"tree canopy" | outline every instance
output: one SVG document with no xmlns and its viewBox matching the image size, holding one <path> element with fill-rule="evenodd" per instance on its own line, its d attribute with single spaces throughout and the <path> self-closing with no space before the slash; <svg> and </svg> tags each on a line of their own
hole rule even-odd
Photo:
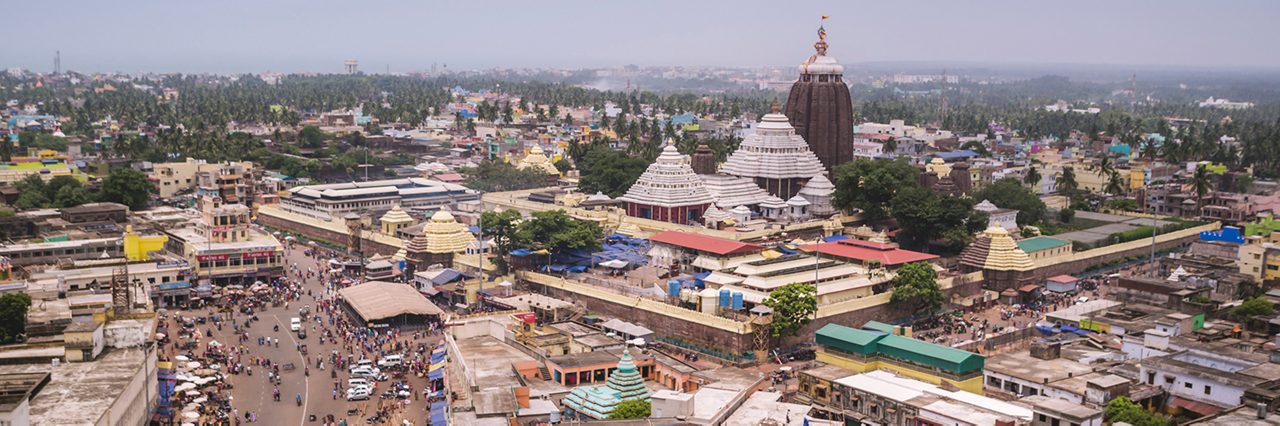
<svg viewBox="0 0 1280 426">
<path fill-rule="evenodd" d="M 919 171 L 904 160 L 870 159 L 861 158 L 835 167 L 835 189 L 832 202 L 835 207 L 846 210 L 856 208 L 862 210 L 864 217 L 870 220 L 881 219 L 890 216 L 889 203 L 898 192 L 905 189 L 919 186 L 917 178 Z"/>
<path fill-rule="evenodd" d="M 0 296 L 0 343 L 8 344 L 21 341 L 27 321 L 27 315 L 31 302 L 31 297 L 25 293 L 7 293 Z"/>
<path fill-rule="evenodd" d="M 1254 297 L 1244 301 L 1243 303 L 1232 310 L 1232 314 L 1236 315 L 1246 321 L 1249 321 L 1256 317 L 1272 315 L 1275 311 L 1274 304 L 1262 297 Z"/>
<path fill-rule="evenodd" d="M 771 327 L 773 336 L 794 335 L 801 328 L 811 322 L 817 311 L 816 287 L 812 284 L 806 283 L 791 283 L 771 291 L 763 304 L 773 310 Z"/>
<path fill-rule="evenodd" d="M 644 399 L 632 399 L 619 402 L 609 416 L 609 420 L 638 419 L 648 418 L 651 414 L 652 406 L 650 402 Z"/>
<path fill-rule="evenodd" d="M 897 238 L 899 243 L 905 247 L 920 250 L 928 250 L 931 240 L 944 239 L 950 249 L 958 251 L 970 240 L 973 234 L 986 228 L 987 222 L 987 213 L 974 210 L 972 199 L 938 194 L 918 186 L 901 189 L 890 202 L 893 217 L 902 229 Z"/>
<path fill-rule="evenodd" d="M 904 265 L 897 270 L 894 278 L 890 281 L 893 291 L 890 301 L 891 305 L 902 307 L 909 309 L 914 313 L 931 313 L 942 307 L 945 300 L 945 296 L 937 282 L 937 275 L 931 263 L 925 262 L 913 262 Z"/>
<path fill-rule="evenodd" d="M 505 273 L 508 267 L 506 256 L 518 242 L 516 232 L 522 217 L 519 211 L 513 209 L 502 211 L 487 211 L 482 213 L 479 224 L 483 232 L 483 237 L 492 239 L 494 243 L 495 262 L 500 273 Z"/>
<path fill-rule="evenodd" d="M 581 192 L 588 194 L 600 192 L 615 198 L 625 194 L 626 190 L 630 187 L 649 166 L 649 162 L 642 158 L 633 157 L 621 152 L 612 150 L 605 146 L 595 146 L 587 149 L 580 157 L 574 157 L 580 174 L 579 187 Z"/>
<path fill-rule="evenodd" d="M 598 250 L 604 237 L 602 229 L 595 222 L 583 221 L 572 218 L 563 210 L 532 212 L 532 218 L 520 224 L 516 234 L 519 241 L 525 245 L 534 245 L 539 244 L 554 252 L 576 249 Z"/>
<path fill-rule="evenodd" d="M 104 181 L 99 196 L 100 201 L 113 202 L 123 204 L 134 210 L 141 210 L 147 207 L 151 192 L 154 188 L 142 172 L 130 168 L 116 168 Z"/>
<path fill-rule="evenodd" d="M 18 199 L 14 202 L 16 208 L 21 209 L 74 207 L 90 201 L 89 193 L 75 177 L 63 175 L 55 177 L 46 182 L 37 174 L 31 174 L 14 184 L 21 192 Z"/>
<path fill-rule="evenodd" d="M 469 188 L 484 192 L 494 192 L 513 191 L 536 188 L 547 186 L 546 176 L 543 172 L 532 169 L 521 169 L 511 164 L 501 161 L 484 161 L 474 168 L 466 168 L 458 171 L 466 175 L 463 185 Z"/>
<path fill-rule="evenodd" d="M 1107 402 L 1104 413 L 1104 418 L 1108 424 L 1121 423 L 1119 422 L 1127 423 L 1133 426 L 1167 426 L 1173 424 L 1172 420 L 1165 416 L 1148 411 L 1141 406 L 1131 401 L 1126 397 L 1121 396 L 1113 399 Z"/>
<path fill-rule="evenodd" d="M 1022 185 L 1016 178 L 1003 178 L 973 193 L 973 200 L 988 200 L 992 203 L 1002 208 L 1018 210 L 1017 224 L 1021 226 L 1030 225 L 1042 221 L 1047 213 L 1047 207 L 1036 194 Z"/>
</svg>

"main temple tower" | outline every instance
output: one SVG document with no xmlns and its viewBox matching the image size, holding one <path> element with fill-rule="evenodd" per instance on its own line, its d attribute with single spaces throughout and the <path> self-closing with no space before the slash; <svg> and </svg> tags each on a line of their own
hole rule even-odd
<svg viewBox="0 0 1280 426">
<path fill-rule="evenodd" d="M 791 89 L 784 112 L 797 133 L 807 142 L 811 150 L 819 159 L 829 173 L 835 166 L 853 160 L 853 146 L 852 107 L 849 89 L 843 81 L 843 67 L 833 57 L 827 56 L 828 45 L 825 41 L 826 30 L 820 26 L 818 33 L 819 40 L 814 46 L 817 52 L 800 65 L 800 76 Z"/>
</svg>

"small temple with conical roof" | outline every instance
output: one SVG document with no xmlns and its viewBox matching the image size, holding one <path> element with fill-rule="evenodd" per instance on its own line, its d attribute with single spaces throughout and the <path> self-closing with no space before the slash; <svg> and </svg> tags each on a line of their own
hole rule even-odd
<svg viewBox="0 0 1280 426">
<path fill-rule="evenodd" d="M 993 221 L 985 232 L 970 243 L 960 254 L 960 264 L 964 272 L 983 271 L 984 286 L 992 290 L 999 291 L 1018 288 L 1024 285 L 1035 283 L 1034 271 L 1037 267 L 1030 256 L 1019 247 L 1008 231 Z"/>
<path fill-rule="evenodd" d="M 800 191 L 808 180 L 825 172 L 822 162 L 813 153 L 802 137 L 798 135 L 786 116 L 780 114 L 780 106 L 775 102 L 771 113 L 763 116 L 755 129 L 755 133 L 746 137 L 735 152 L 728 157 L 720 171 L 725 174 L 753 179 L 756 184 L 772 195 L 782 199 L 790 199 Z"/>
<path fill-rule="evenodd" d="M 680 153 L 669 140 L 655 162 L 648 167 L 622 197 L 617 198 L 624 204 L 627 214 L 634 217 L 684 224 L 701 222 L 703 213 L 714 200 L 701 178 L 693 170 L 687 157 Z"/>
<path fill-rule="evenodd" d="M 644 384 L 644 380 L 627 347 L 623 352 L 615 370 L 609 374 L 605 385 L 583 386 L 575 388 L 562 401 L 566 417 L 582 419 L 586 418 L 598 420 L 607 419 L 620 402 L 631 400 L 649 400 L 650 393 Z"/>
<path fill-rule="evenodd" d="M 396 236 L 398 231 L 407 227 L 414 223 L 414 219 L 402 209 L 398 202 L 379 219 L 381 233 L 390 236 Z"/>
<path fill-rule="evenodd" d="M 517 168 L 522 169 L 529 169 L 539 171 L 547 175 L 549 181 L 554 181 L 560 177 L 560 173 L 554 164 L 541 147 L 535 145 L 530 149 L 529 154 L 517 162 Z"/>
<path fill-rule="evenodd" d="M 476 240 L 475 236 L 462 224 L 456 221 L 453 215 L 444 208 L 435 212 L 418 235 L 406 244 L 406 259 L 411 262 L 419 269 L 424 269 L 431 265 L 440 264 L 447 268 L 452 266 L 453 254 L 465 252 L 468 246 Z"/>
</svg>

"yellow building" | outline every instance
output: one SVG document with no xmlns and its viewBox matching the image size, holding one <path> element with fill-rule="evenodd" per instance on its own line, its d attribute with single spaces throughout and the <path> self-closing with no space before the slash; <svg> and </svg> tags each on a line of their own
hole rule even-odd
<svg viewBox="0 0 1280 426">
<path fill-rule="evenodd" d="M 876 370 L 889 370 L 901 375 L 936 385 L 948 384 L 961 390 L 977 394 L 983 394 L 983 374 L 984 358 L 980 355 L 882 331 L 873 331 L 850 328 L 836 324 L 828 324 L 815 333 L 817 345 L 817 361 L 861 373 Z"/>
<path fill-rule="evenodd" d="M 145 236 L 141 236 L 133 231 L 131 226 L 128 226 L 123 241 L 125 253 L 128 260 L 133 261 L 145 261 L 150 259 L 150 253 L 163 250 L 169 238 L 163 235 Z"/>
</svg>

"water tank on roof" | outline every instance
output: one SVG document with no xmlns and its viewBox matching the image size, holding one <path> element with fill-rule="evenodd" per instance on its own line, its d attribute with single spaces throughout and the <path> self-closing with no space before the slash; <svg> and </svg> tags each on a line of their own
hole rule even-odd
<svg viewBox="0 0 1280 426">
<path fill-rule="evenodd" d="M 681 284 L 679 280 L 669 280 L 667 284 L 668 284 L 668 296 L 672 298 L 677 298 L 680 296 Z"/>
<path fill-rule="evenodd" d="M 741 310 L 744 308 L 743 297 L 743 292 L 732 292 L 732 304 L 731 308 L 734 310 Z"/>
<path fill-rule="evenodd" d="M 731 304 L 731 294 L 730 290 L 726 289 L 721 289 L 719 295 L 719 306 L 724 307 L 729 307 Z"/>
</svg>

